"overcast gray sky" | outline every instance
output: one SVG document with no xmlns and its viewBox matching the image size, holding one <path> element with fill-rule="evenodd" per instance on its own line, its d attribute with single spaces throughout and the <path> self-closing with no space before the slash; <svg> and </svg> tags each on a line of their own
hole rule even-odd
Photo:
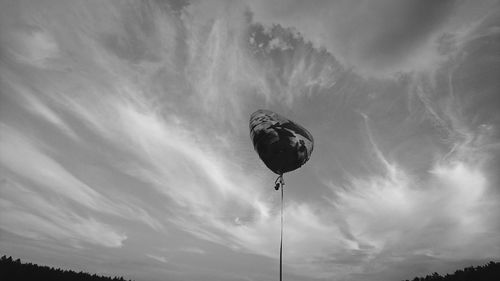
<svg viewBox="0 0 500 281">
<path fill-rule="evenodd" d="M 273 189 L 275 176 L 258 158 L 249 139 L 248 123 L 250 114 L 260 108 L 272 110 L 305 126 L 316 139 L 311 159 L 300 169 L 285 175 L 286 187 L 285 197 L 284 280 L 401 280 L 434 272 L 447 273 L 462 267 L 500 259 L 500 5 L 498 1 L 419 1 L 415 0 L 341 1 L 258 0 L 254 1 L 145 1 L 1 0 L 0 13 L 0 252 L 26 261 L 101 274 L 119 275 L 139 281 L 154 280 L 202 281 L 278 279 L 279 227 L 279 193 Z"/>
</svg>

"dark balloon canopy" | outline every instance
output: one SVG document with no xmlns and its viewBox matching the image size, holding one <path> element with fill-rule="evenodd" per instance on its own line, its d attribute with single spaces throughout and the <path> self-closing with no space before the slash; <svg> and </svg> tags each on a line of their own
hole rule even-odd
<svg viewBox="0 0 500 281">
<path fill-rule="evenodd" d="M 313 149 L 313 137 L 307 130 L 298 124 L 278 114 L 268 110 L 261 109 L 253 113 L 250 118 L 250 135 L 255 149 L 261 159 L 270 170 L 279 175 L 292 171 L 302 166 L 309 159 Z"/>
</svg>

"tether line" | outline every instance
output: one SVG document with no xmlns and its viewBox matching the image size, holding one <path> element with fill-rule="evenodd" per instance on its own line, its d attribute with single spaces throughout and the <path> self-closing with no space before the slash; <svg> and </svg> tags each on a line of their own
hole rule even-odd
<svg viewBox="0 0 500 281">
<path fill-rule="evenodd" d="M 279 183 L 278 183 L 281 187 L 281 218 L 280 245 L 280 261 L 279 276 L 279 280 L 282 281 L 282 258 L 283 238 L 283 208 L 284 188 L 284 184 L 283 175 L 280 175 L 277 180 L 278 181 L 279 179 Z"/>
<path fill-rule="evenodd" d="M 280 246 L 280 281 L 282 281 L 282 253 L 283 235 L 283 200 L 284 188 L 282 184 L 281 191 L 281 229 Z"/>
</svg>

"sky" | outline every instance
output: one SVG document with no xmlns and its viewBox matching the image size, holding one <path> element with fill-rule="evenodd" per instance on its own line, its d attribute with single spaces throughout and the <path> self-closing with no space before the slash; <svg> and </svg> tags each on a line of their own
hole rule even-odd
<svg viewBox="0 0 500 281">
<path fill-rule="evenodd" d="M 467 266 L 500 261 L 500 2 L 485 0 L 440 0 L 317 1 L 281 0 L 231 1 L 148 1 L 2 0 L 0 6 L 0 252 L 28 262 L 143 281 L 170 280 L 180 281 L 277 280 L 279 270 L 280 194 L 273 189 L 276 176 L 267 169 L 253 149 L 248 130 L 249 115 L 260 108 L 274 111 L 308 128 L 316 143 L 311 158 L 301 169 L 285 174 L 283 280 L 296 281 L 403 280 L 436 272 L 443 274 Z"/>
</svg>

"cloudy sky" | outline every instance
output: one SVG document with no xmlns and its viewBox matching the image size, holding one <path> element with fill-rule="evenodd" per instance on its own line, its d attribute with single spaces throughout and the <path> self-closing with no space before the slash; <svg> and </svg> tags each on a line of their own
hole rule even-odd
<svg viewBox="0 0 500 281">
<path fill-rule="evenodd" d="M 249 139 L 248 122 L 250 114 L 260 108 L 276 111 L 309 129 L 316 141 L 311 160 L 300 169 L 285 175 L 284 280 L 400 280 L 434 272 L 447 273 L 462 267 L 500 259 L 500 3 L 496 1 L 371 0 L 305 1 L 294 0 L 220 1 L 143 1 L 1 0 L 0 17 L 0 252 L 26 261 L 107 275 L 118 275 L 139 281 L 170 280 L 182 281 L 271 280 L 278 279 L 279 227 L 279 193 L 273 189 L 275 176 L 258 158 Z"/>
</svg>

